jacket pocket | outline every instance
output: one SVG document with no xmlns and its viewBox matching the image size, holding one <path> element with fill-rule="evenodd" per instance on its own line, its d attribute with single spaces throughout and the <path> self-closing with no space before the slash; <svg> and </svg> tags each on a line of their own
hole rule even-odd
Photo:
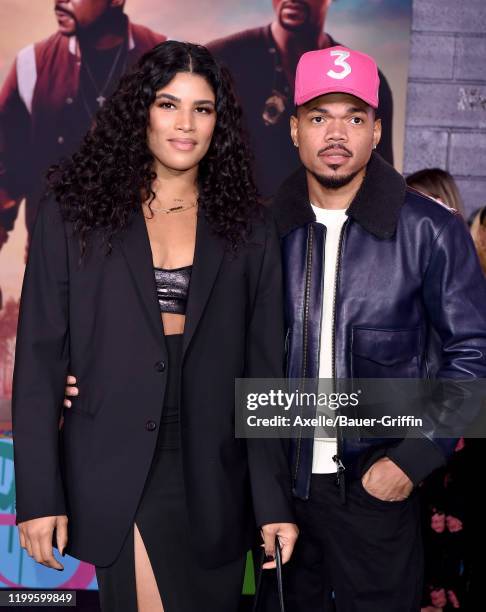
<svg viewBox="0 0 486 612">
<path fill-rule="evenodd" d="M 383 500 L 378 498 L 366 490 L 362 482 L 361 478 L 358 478 L 357 483 L 359 493 L 366 504 L 370 504 L 375 507 L 387 510 L 395 508 L 400 508 L 406 505 L 410 502 L 410 496 L 401 500 L 395 500 L 391 501 L 387 500 Z"/>
<path fill-rule="evenodd" d="M 89 405 L 86 401 L 84 397 L 75 396 L 69 398 L 71 401 L 71 407 L 63 407 L 64 415 L 73 415 L 78 415 L 92 419 L 96 416 L 89 409 Z"/>
<path fill-rule="evenodd" d="M 364 378 L 414 378 L 420 375 L 419 359 L 421 352 L 421 339 L 420 328 L 404 329 L 383 329 L 354 327 L 352 333 L 352 344 L 351 349 L 352 365 L 351 369 L 353 377 Z"/>
</svg>

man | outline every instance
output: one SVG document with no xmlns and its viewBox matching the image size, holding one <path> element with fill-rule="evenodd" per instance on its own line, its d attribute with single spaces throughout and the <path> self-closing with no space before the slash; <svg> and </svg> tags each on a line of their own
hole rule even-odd
<svg viewBox="0 0 486 612">
<path fill-rule="evenodd" d="M 470 237 L 459 214 L 410 189 L 400 174 L 373 152 L 381 137 L 381 123 L 377 116 L 379 81 L 377 66 L 371 57 L 340 46 L 303 54 L 296 71 L 295 112 L 291 119 L 291 136 L 303 165 L 283 184 L 272 205 L 282 241 L 288 328 L 288 375 L 290 379 L 409 378 L 469 379 L 486 377 L 486 287 Z M 288 612 L 319 612 L 336 609 L 340 612 L 410 612 L 419 610 L 423 563 L 416 487 L 431 471 L 444 464 L 456 441 L 438 438 L 433 426 L 413 438 L 353 440 L 338 430 L 337 437 L 291 440 L 290 448 L 297 521 L 301 534 L 286 576 Z"/>
<path fill-rule="evenodd" d="M 132 24 L 124 13 L 124 0 L 57 0 L 54 5 L 59 30 L 45 40 L 28 46 L 19 52 L 0 92 L 0 248 L 7 238 L 7 234 L 13 227 L 21 200 L 26 197 L 26 225 L 30 236 L 43 186 L 44 174 L 49 165 L 75 150 L 91 123 L 96 112 L 113 90 L 123 72 L 143 54 L 165 38 L 143 26 Z"/>
<path fill-rule="evenodd" d="M 331 47 L 337 44 L 330 35 L 324 32 L 326 17 L 331 0 L 273 0 L 275 18 L 271 24 L 249 30 L 209 43 L 208 47 L 229 69 L 232 74 L 245 116 L 249 135 L 255 158 L 255 170 L 258 188 L 264 197 L 274 195 L 282 182 L 298 165 L 298 157 L 288 137 L 288 124 L 292 110 L 293 85 L 296 65 L 301 55 L 306 51 Z M 378 151 L 388 162 L 393 163 L 392 142 L 392 118 L 393 106 L 391 90 L 385 78 L 381 74 L 380 99 L 380 113 L 385 129 L 385 136 L 380 143 Z"/>
</svg>

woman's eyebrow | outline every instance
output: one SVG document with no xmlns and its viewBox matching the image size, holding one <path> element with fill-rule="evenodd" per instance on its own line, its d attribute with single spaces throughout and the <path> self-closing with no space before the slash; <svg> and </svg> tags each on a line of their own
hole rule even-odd
<svg viewBox="0 0 486 612">
<path fill-rule="evenodd" d="M 180 102 L 181 100 L 175 96 L 164 92 L 162 92 L 156 95 L 156 99 L 158 99 L 162 97 L 164 97 L 173 101 Z"/>
<path fill-rule="evenodd" d="M 207 99 L 202 99 L 200 100 L 196 100 L 195 99 L 194 104 L 209 104 L 214 106 L 215 104 L 213 100 Z"/>
<path fill-rule="evenodd" d="M 160 93 L 156 95 L 156 100 L 161 98 L 165 98 L 175 102 L 181 102 L 181 99 L 171 94 L 163 92 Z M 215 105 L 215 101 L 208 99 L 199 99 L 201 100 L 196 100 L 192 103 L 195 105 L 205 104 L 209 104 L 213 106 Z"/>
</svg>

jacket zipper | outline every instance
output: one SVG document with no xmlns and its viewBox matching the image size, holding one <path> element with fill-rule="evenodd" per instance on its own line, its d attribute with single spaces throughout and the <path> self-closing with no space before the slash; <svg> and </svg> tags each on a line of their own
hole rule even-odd
<svg viewBox="0 0 486 612">
<path fill-rule="evenodd" d="M 347 219 L 342 226 L 339 238 L 338 252 L 335 275 L 333 301 L 333 305 L 332 340 L 332 378 L 335 391 L 336 377 L 336 367 L 335 363 L 336 359 L 335 343 L 336 327 L 336 300 L 341 262 L 342 247 L 345 231 L 348 221 Z M 337 468 L 336 479 L 336 483 L 339 488 L 341 500 L 344 504 L 345 498 L 345 486 L 344 475 L 345 467 L 342 461 L 342 431 L 338 424 L 336 428 L 337 454 L 333 456 L 333 460 L 336 464 Z"/>
<path fill-rule="evenodd" d="M 304 301 L 303 341 L 303 352 L 302 375 L 302 379 L 306 379 L 307 367 L 307 357 L 308 335 L 308 327 L 310 292 L 311 271 L 312 261 L 313 237 L 314 230 L 312 225 L 310 224 L 307 241 L 306 266 L 306 281 Z M 294 487 L 296 483 L 300 460 L 302 437 L 300 429 L 297 440 L 297 453 L 294 474 Z"/>
</svg>

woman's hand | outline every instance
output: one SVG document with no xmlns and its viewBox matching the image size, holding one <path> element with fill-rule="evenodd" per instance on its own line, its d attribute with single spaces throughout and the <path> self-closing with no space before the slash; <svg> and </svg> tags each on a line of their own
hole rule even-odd
<svg viewBox="0 0 486 612">
<path fill-rule="evenodd" d="M 57 516 L 52 516 L 42 517 L 25 521 L 18 524 L 18 528 L 21 547 L 27 550 L 28 554 L 38 562 L 46 566 L 61 571 L 65 567 L 57 561 L 53 554 L 52 537 L 54 527 L 56 530 L 56 541 L 58 550 L 62 554 L 67 544 L 68 538 L 67 528 L 68 518 L 65 514 Z"/>
<path fill-rule="evenodd" d="M 67 398 L 72 397 L 79 395 L 79 389 L 75 386 L 76 382 L 76 378 L 72 375 L 68 375 L 66 380 L 65 395 L 66 396 L 63 403 L 65 407 L 70 408 L 72 404 L 71 400 Z"/>
<path fill-rule="evenodd" d="M 274 523 L 261 526 L 261 533 L 264 543 L 265 552 L 266 556 L 275 558 L 275 538 L 278 537 L 281 550 L 282 564 L 285 564 L 291 557 L 299 532 L 297 525 L 292 523 Z M 271 569 L 276 567 L 276 560 L 263 563 L 262 569 Z"/>
</svg>

